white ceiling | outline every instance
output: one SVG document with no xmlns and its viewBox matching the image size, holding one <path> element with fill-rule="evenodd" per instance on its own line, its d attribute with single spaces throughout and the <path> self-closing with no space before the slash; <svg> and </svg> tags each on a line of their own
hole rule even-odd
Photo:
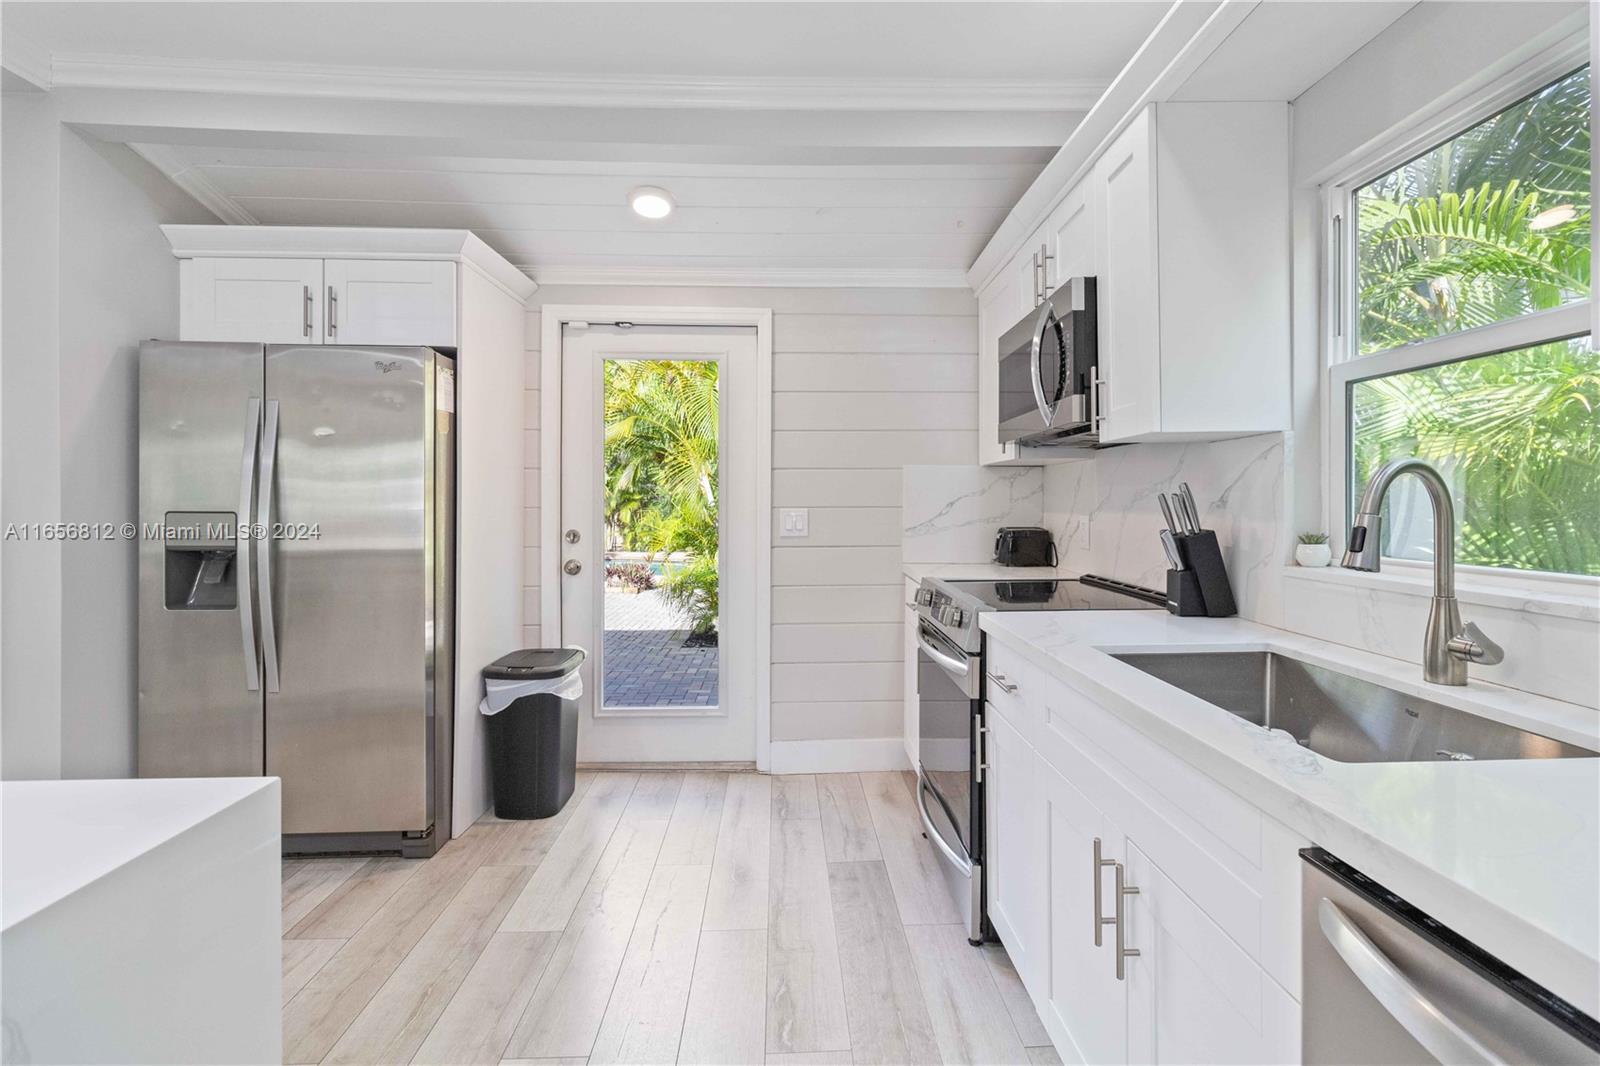
<svg viewBox="0 0 1600 1066">
<path fill-rule="evenodd" d="M 4 30 L 50 58 L 56 92 L 116 94 L 80 125 L 94 135 L 128 142 L 230 222 L 468 227 L 541 281 L 686 272 L 708 278 L 957 284 L 1003 216 L 1171 5 L 1158 3 L 348 3 L 5 3 Z M 680 207 L 663 223 L 637 219 L 625 204 L 636 184 L 664 185 Z"/>
</svg>

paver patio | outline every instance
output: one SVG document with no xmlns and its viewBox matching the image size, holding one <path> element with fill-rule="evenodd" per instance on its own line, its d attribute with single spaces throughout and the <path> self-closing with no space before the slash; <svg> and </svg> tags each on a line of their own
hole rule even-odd
<svg viewBox="0 0 1600 1066">
<path fill-rule="evenodd" d="M 664 602 L 658 589 L 632 595 L 608 588 L 605 592 L 604 669 L 603 688 L 604 704 L 609 707 L 715 707 L 718 699 L 718 648 L 683 648 L 689 632 L 676 612 Z"/>
</svg>

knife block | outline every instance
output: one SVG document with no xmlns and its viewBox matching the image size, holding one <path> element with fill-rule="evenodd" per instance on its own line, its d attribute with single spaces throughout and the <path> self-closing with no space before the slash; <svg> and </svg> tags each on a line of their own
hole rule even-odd
<svg viewBox="0 0 1600 1066">
<path fill-rule="evenodd" d="M 1176 535 L 1175 540 L 1187 570 L 1169 571 L 1168 592 L 1168 610 L 1181 615 L 1204 615 L 1212 617 L 1225 617 L 1237 615 L 1237 608 L 1215 531 L 1203 530 L 1197 533 Z M 1175 593 L 1173 575 L 1181 575 Z M 1192 584 L 1193 592 L 1186 592 L 1185 587 Z"/>
<path fill-rule="evenodd" d="M 1168 569 L 1167 577 L 1166 607 L 1170 613 L 1181 616 L 1203 616 L 1207 613 L 1201 596 L 1199 583 L 1193 570 Z"/>
</svg>

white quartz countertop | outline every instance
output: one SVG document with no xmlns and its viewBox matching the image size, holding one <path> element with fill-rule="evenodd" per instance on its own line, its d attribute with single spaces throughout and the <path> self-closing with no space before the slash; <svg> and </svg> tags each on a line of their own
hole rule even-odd
<svg viewBox="0 0 1600 1066">
<path fill-rule="evenodd" d="M 1422 683 L 1419 666 L 1236 619 L 1179 618 L 1160 611 L 983 613 L 980 627 L 1308 839 L 1320 845 L 1509 964 L 1589 1013 L 1600 1017 L 1600 758 L 1394 764 L 1345 763 L 1327 759 L 1112 658 L 1110 653 L 1272 650 L 1585 747 L 1600 748 L 1600 711 L 1482 683 L 1455 688 Z"/>
<path fill-rule="evenodd" d="M 987 579 L 1011 580 L 1068 579 L 1080 576 L 1055 567 L 1027 567 L 1005 566 L 993 563 L 926 563 L 906 562 L 902 564 L 903 575 L 914 581 L 920 581 L 926 577 L 979 580 Z"/>
<path fill-rule="evenodd" d="M 176 778 L 168 779 L 11 781 L 0 783 L 0 928 L 8 929 L 257 792 L 276 787 L 277 778 Z"/>
</svg>

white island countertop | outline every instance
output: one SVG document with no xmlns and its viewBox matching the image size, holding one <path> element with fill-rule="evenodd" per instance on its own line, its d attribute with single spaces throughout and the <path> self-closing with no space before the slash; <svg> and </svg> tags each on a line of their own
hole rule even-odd
<svg viewBox="0 0 1600 1066">
<path fill-rule="evenodd" d="M 5 874 L 0 891 L 0 928 L 7 929 L 80 890 L 237 803 L 264 790 L 276 791 L 276 778 L 175 778 L 167 779 L 17 781 L 0 783 L 0 858 Z"/>
<path fill-rule="evenodd" d="M 980 627 L 1298 833 L 1329 851 L 1589 1014 L 1600 1017 L 1600 758 L 1467 762 L 1343 763 L 1316 755 L 1281 733 L 1272 733 L 1110 657 L 1112 653 L 1271 650 L 1591 749 L 1600 748 L 1600 711 L 1475 681 L 1460 689 L 1423 683 L 1419 666 L 1236 619 L 1179 618 L 1157 610 L 1121 612 L 983 613 Z"/>
</svg>

